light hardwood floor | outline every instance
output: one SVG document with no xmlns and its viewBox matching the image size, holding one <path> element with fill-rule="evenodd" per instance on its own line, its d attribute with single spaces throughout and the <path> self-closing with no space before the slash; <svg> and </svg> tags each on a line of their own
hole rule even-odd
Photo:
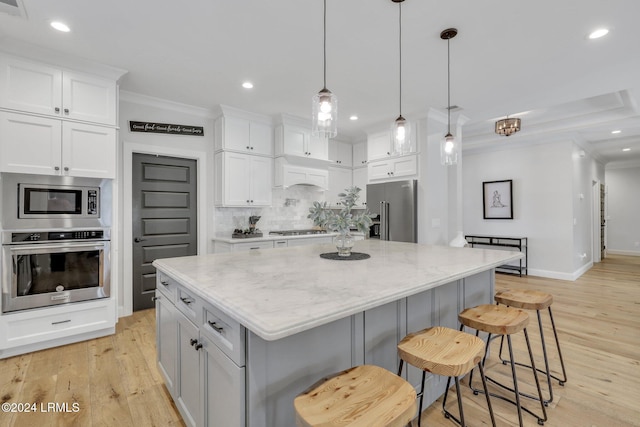
<svg viewBox="0 0 640 427">
<path fill-rule="evenodd" d="M 553 293 L 554 298 L 553 311 L 560 338 L 568 376 L 568 383 L 562 388 L 554 381 L 554 400 L 547 409 L 549 419 L 544 425 L 551 427 L 585 426 L 589 427 L 640 426 L 640 257 L 610 256 L 574 282 L 497 274 L 496 288 L 533 288 Z M 116 335 L 0 360 L 0 394 L 2 402 L 37 403 L 38 413 L 0 413 L 0 427 L 27 426 L 137 426 L 180 426 L 184 425 L 164 386 L 155 364 L 155 310 L 146 310 L 119 320 Z M 464 386 L 463 395 L 466 420 L 472 426 L 491 425 L 481 396 L 475 396 Z M 497 399 L 492 399 L 498 426 L 517 426 L 516 408 Z M 423 412 L 423 426 L 455 426 L 452 421 L 443 418 L 439 401 Z M 499 379 L 510 378 L 508 368 L 496 362 L 497 341 L 491 347 L 493 353 L 487 364 L 487 373 Z M 39 403 L 68 403 L 70 411 L 74 411 L 73 402 L 79 406 L 79 412 L 42 412 Z M 552 365 L 556 363 L 547 318 L 543 316 Z M 530 327 L 534 352 L 540 353 L 537 327 L 533 321 Z M 517 361 L 526 349 L 523 339 L 514 338 Z M 519 370 L 519 379 L 525 386 L 533 383 L 533 377 Z M 526 426 L 537 426 L 536 419 L 525 413 L 524 420 Z M 449 409 L 455 413 L 455 400 L 448 400 Z M 540 410 L 526 401 L 527 406 Z"/>
</svg>

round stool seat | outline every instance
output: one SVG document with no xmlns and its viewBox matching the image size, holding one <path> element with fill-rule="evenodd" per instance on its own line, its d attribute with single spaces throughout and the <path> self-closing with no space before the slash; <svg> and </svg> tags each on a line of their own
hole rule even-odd
<svg viewBox="0 0 640 427">
<path fill-rule="evenodd" d="M 460 376 L 469 372 L 479 363 L 484 354 L 485 344 L 481 339 L 473 335 L 448 328 L 437 326 L 407 335 L 398 345 L 399 356 L 408 363 L 422 370 L 443 376 Z"/>
<path fill-rule="evenodd" d="M 521 331 L 526 328 L 529 322 L 529 317 L 528 313 L 516 308 L 497 305 L 491 305 L 487 304 L 465 309 L 458 316 L 459 322 L 468 327 L 493 334 L 502 335 L 510 335 Z"/>
<path fill-rule="evenodd" d="M 405 426 L 414 418 L 417 408 L 415 390 L 407 381 L 383 368 L 371 365 L 362 365 L 344 371 L 321 380 L 296 397 L 294 401 L 297 427 L 323 426 L 376 427 L 398 427 Z"/>
<path fill-rule="evenodd" d="M 524 290 L 515 290 L 507 289 L 496 293 L 494 298 L 496 302 L 512 307 L 531 310 L 543 310 L 548 308 L 553 302 L 553 298 L 551 294 L 539 291 L 526 289 Z"/>
</svg>

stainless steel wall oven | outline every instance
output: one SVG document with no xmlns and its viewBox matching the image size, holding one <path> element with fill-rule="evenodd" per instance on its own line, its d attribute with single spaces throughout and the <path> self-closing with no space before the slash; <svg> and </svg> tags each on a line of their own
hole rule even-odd
<svg viewBox="0 0 640 427">
<path fill-rule="evenodd" d="M 2 232 L 2 245 L 3 275 L 2 282 L 2 313 L 14 311 L 109 297 L 110 293 L 110 234 L 108 230 L 91 230 L 57 231 L 30 233 L 20 232 Z"/>
</svg>

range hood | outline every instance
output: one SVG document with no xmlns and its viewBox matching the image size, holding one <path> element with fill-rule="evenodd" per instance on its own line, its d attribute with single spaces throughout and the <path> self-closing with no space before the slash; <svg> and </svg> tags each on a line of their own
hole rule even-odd
<svg viewBox="0 0 640 427">
<path fill-rule="evenodd" d="M 328 170 L 292 164 L 284 157 L 279 157 L 275 159 L 275 175 L 274 183 L 275 187 L 287 188 L 291 186 L 298 185 L 315 186 L 325 191 L 328 190 Z"/>
</svg>

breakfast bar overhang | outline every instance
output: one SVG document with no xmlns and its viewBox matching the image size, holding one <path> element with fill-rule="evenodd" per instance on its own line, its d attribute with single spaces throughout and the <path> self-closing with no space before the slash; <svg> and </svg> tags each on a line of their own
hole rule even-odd
<svg viewBox="0 0 640 427">
<path fill-rule="evenodd" d="M 197 256 L 156 260 L 158 296 L 158 363 L 168 388 L 187 424 L 206 425 L 213 420 L 224 420 L 231 425 L 258 427 L 294 426 L 293 398 L 322 377 L 358 364 L 374 364 L 395 372 L 398 365 L 396 345 L 407 333 L 436 325 L 458 328 L 457 316 L 464 308 L 493 302 L 495 267 L 523 257 L 519 252 L 437 246 L 374 240 L 359 241 L 353 250 L 370 254 L 369 260 L 338 261 L 321 258 L 320 253 L 336 251 L 332 245 L 322 245 Z M 425 395 L 426 404 L 433 402 L 444 390 L 446 378 L 428 377 Z M 421 372 L 411 367 L 406 376 L 418 388 Z"/>
</svg>

